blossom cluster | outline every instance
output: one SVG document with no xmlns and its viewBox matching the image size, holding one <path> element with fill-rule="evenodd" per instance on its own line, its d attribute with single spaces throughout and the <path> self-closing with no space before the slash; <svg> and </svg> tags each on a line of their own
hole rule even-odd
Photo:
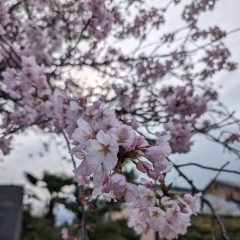
<svg viewBox="0 0 240 240">
<path fill-rule="evenodd" d="M 197 1 L 192 1 L 188 6 L 187 4 L 182 14 L 182 17 L 188 22 L 193 22 L 195 23 L 200 12 L 204 12 L 208 10 L 208 9 L 211 10 L 213 9 L 216 3 L 216 0 L 195 0 Z"/>
<path fill-rule="evenodd" d="M 9 14 L 8 13 L 8 9 L 9 11 L 8 7 L 6 7 L 4 3 L 6 1 L 2 0 L 0 2 L 0 36 L 6 34 L 6 30 L 5 29 L 6 25 L 10 22 Z"/>
<path fill-rule="evenodd" d="M 84 9 L 91 13 L 85 18 L 87 19 L 84 19 L 83 24 L 82 30 L 87 28 L 87 30 L 91 36 L 93 36 L 99 40 L 106 38 L 106 37 L 111 29 L 112 21 L 112 15 L 107 9 L 103 0 L 85 0 L 84 5 Z"/>
<path fill-rule="evenodd" d="M 23 49 L 21 50 L 21 54 L 27 56 L 34 56 L 38 62 L 41 62 L 47 65 L 51 63 L 52 57 L 51 59 L 51 54 L 59 44 L 58 39 L 55 40 L 55 47 L 52 46 L 46 36 L 48 33 L 44 30 L 39 27 L 36 22 L 32 21 L 33 20 L 30 20 L 26 21 L 23 27 L 23 30 L 26 35 L 26 42 Z"/>
<path fill-rule="evenodd" d="M 5 128 L 5 132 L 3 132 L 3 135 L 7 135 L 9 133 L 17 126 L 24 127 L 30 125 L 39 119 L 42 115 L 46 115 L 45 109 L 46 111 L 45 105 L 47 101 L 52 93 L 50 86 L 47 81 L 47 79 L 43 72 L 43 66 L 40 67 L 36 62 L 34 57 L 27 57 L 23 56 L 20 70 L 13 68 L 7 67 L 5 71 L 1 73 L 3 78 L 3 83 L 2 87 L 7 95 L 11 100 L 14 105 L 13 109 L 4 113 L 3 118 L 3 123 L 0 127 Z M 9 145 L 10 143 L 10 138 L 3 138 L 2 136 L 1 141 L 5 143 L 0 145 L 0 147 L 4 154 L 8 154 L 10 149 Z"/>
<path fill-rule="evenodd" d="M 14 99 L 18 99 L 24 96 L 22 100 L 24 104 L 32 106 L 33 102 L 33 95 L 37 93 L 37 97 L 42 98 L 46 96 L 49 96 L 52 92 L 48 83 L 46 77 L 43 73 L 43 68 L 36 64 L 35 58 L 33 56 L 29 57 L 22 56 L 22 70 L 18 71 L 13 68 L 6 68 L 6 71 L 2 73 L 6 87 L 5 91 Z"/>
<path fill-rule="evenodd" d="M 190 116 L 194 115 L 194 117 L 198 117 L 203 114 L 206 110 L 207 104 L 207 99 L 203 97 L 193 95 L 193 90 L 187 90 L 186 87 L 177 87 L 172 93 L 168 94 L 166 101 L 167 103 L 166 107 L 166 111 L 170 114 L 179 114 L 185 116 Z"/>
<path fill-rule="evenodd" d="M 141 61 L 139 61 L 136 65 L 136 67 L 137 73 L 140 79 L 146 84 L 154 83 L 155 82 L 159 79 L 163 78 L 169 71 L 171 69 L 172 63 L 173 62 L 168 61 L 165 63 L 160 63 L 159 60 L 155 61 L 145 59 L 147 60 Z"/>
<path fill-rule="evenodd" d="M 6 70 L 2 74 L 5 91 L 10 97 L 14 101 L 18 101 L 18 103 L 15 107 L 14 112 L 11 116 L 11 120 L 16 124 L 21 125 L 26 125 L 31 123 L 39 111 L 42 111 L 41 105 L 52 93 L 52 91 L 43 72 L 43 66 L 41 67 L 36 63 L 34 57 L 28 57 L 22 56 L 22 69 L 18 71 L 14 68 L 7 67 Z M 37 103 L 39 103 L 40 107 L 34 109 Z"/>
<path fill-rule="evenodd" d="M 207 111 L 207 105 L 208 101 L 212 100 L 211 94 L 200 95 L 196 95 L 192 88 L 185 87 L 181 86 L 174 89 L 170 88 L 164 88 L 160 94 L 166 99 L 165 111 L 167 114 L 167 121 L 164 125 L 165 132 L 169 133 L 171 135 L 171 139 L 169 141 L 173 153 L 186 153 L 190 151 L 190 148 L 193 143 L 191 139 L 193 135 L 194 126 L 198 118 L 202 115 Z"/>
<path fill-rule="evenodd" d="M 186 153 L 190 151 L 190 148 L 193 143 L 191 140 L 191 138 L 193 135 L 193 127 L 191 123 L 171 122 L 169 122 L 164 125 L 165 130 L 170 134 L 171 134 L 171 139 L 169 140 L 169 144 L 170 144 L 172 149 L 172 153 Z"/>
<path fill-rule="evenodd" d="M 164 24 L 165 20 L 164 15 L 160 12 L 159 12 L 157 8 L 153 7 L 147 8 L 149 9 L 142 8 L 142 4 L 139 4 L 139 8 L 141 9 L 132 22 L 133 23 L 128 23 L 123 30 L 119 32 L 119 37 L 123 38 L 130 37 L 139 38 L 143 39 L 146 38 L 146 32 L 148 24 L 151 22 L 152 26 L 157 28 L 157 29 L 161 28 L 159 27 Z M 129 8 L 129 7 L 130 6 L 126 7 Z M 130 2 L 129 5 L 131 4 Z"/>
<path fill-rule="evenodd" d="M 135 164 L 137 169 L 155 180 L 164 179 L 164 173 L 170 171 L 173 165 L 165 158 L 171 154 L 170 148 L 167 142 L 171 136 L 167 135 L 159 138 L 155 145 L 149 145 L 145 138 L 136 134 L 132 127 L 124 124 L 116 118 L 115 113 L 111 110 L 107 108 L 101 108 L 99 102 L 95 102 L 93 106 L 82 109 L 82 116 L 77 122 L 78 127 L 73 132 L 71 137 L 74 139 L 76 146 L 71 151 L 74 155 L 83 160 L 75 172 L 77 181 L 81 184 L 89 183 L 90 179 L 88 175 L 93 174 L 93 178 L 96 189 L 96 193 L 102 186 L 102 189 L 109 189 L 109 184 L 111 185 L 120 181 L 124 187 L 121 191 L 122 195 L 113 192 L 112 198 L 118 197 L 116 198 L 119 199 L 130 191 L 131 185 L 125 181 L 123 176 L 117 174 L 121 172 L 122 166 L 126 161 L 130 161 Z M 108 174 L 113 171 L 113 176 Z"/>
<path fill-rule="evenodd" d="M 119 104 L 122 108 L 126 109 L 130 106 L 134 104 L 139 98 L 139 91 L 136 87 L 135 89 L 131 91 L 127 86 L 123 86 L 125 87 L 118 85 L 120 86 L 114 86 L 114 88 L 115 92 L 119 99 Z"/>
<path fill-rule="evenodd" d="M 3 88 L 5 92 L 10 98 L 14 107 L 11 111 L 7 111 L 3 116 L 3 124 L 0 126 L 6 130 L 2 133 L 0 148 L 4 154 L 8 154 L 10 150 L 10 140 L 12 139 L 6 136 L 15 130 L 18 125 L 24 128 L 30 125 L 38 122 L 42 124 L 42 127 L 47 127 L 51 131 L 59 133 L 66 130 L 70 137 L 77 126 L 77 120 L 84 115 L 84 119 L 88 121 L 98 118 L 101 119 L 108 119 L 107 121 L 103 121 L 101 127 L 105 132 L 108 128 L 119 126 L 119 122 L 112 111 L 105 109 L 99 112 L 100 104 L 99 102 L 95 102 L 92 107 L 86 107 L 86 98 L 79 94 L 71 98 L 67 93 L 62 91 L 58 87 L 52 90 L 44 73 L 44 66 L 39 66 L 33 56 L 27 57 L 23 56 L 20 69 L 6 67 L 8 68 L 2 73 L 3 81 Z M 135 130 L 138 126 L 134 117 L 126 115 L 119 115 L 119 119 L 123 122 L 131 125 Z M 96 121 L 93 127 L 94 131 L 97 131 L 100 119 L 97 124 Z M 114 116 L 114 118 L 108 118 L 108 114 Z"/>
<path fill-rule="evenodd" d="M 180 195 L 169 193 L 170 188 L 165 187 L 165 177 L 172 169 L 174 165 L 166 159 L 171 153 L 171 149 L 168 142 L 171 136 L 169 135 L 160 136 L 154 145 L 150 145 L 144 137 L 137 135 L 131 126 L 125 124 L 118 119 L 113 111 L 106 107 L 102 108 L 100 102 L 94 102 L 92 106 L 82 105 L 77 123 L 77 127 L 69 133 L 75 147 L 71 149 L 71 153 L 81 161 L 80 165 L 74 170 L 75 178 L 79 185 L 88 185 L 93 180 L 93 190 L 92 195 L 96 196 L 100 195 L 108 201 L 117 201 L 124 198 L 126 202 L 133 204 L 133 209 L 130 215 L 129 226 L 134 228 L 138 234 L 142 232 L 145 225 L 159 232 L 161 236 L 171 239 L 179 234 L 184 234 L 190 221 L 189 215 L 198 211 L 198 203 L 195 198 L 184 194 Z M 123 170 L 125 162 L 131 162 L 135 165 L 137 170 L 145 174 L 160 186 L 161 193 L 155 192 L 153 183 L 143 180 L 141 185 L 137 185 L 131 182 L 124 176 Z"/>
<path fill-rule="evenodd" d="M 195 34 L 192 35 L 192 39 L 195 40 L 199 39 L 201 37 L 205 39 L 206 38 L 209 36 L 211 36 L 211 39 L 214 41 L 218 40 L 226 36 L 226 32 L 221 30 L 219 27 L 215 26 L 216 27 L 210 27 L 209 30 L 202 30 L 196 29 L 196 30 Z"/>
<path fill-rule="evenodd" d="M 6 155 L 10 152 L 10 144 L 11 138 L 1 138 L 0 141 L 0 149 L 1 149 L 3 154 Z"/>
<path fill-rule="evenodd" d="M 206 68 L 200 72 L 201 80 L 205 80 L 210 77 L 211 77 L 217 72 L 222 69 L 226 69 L 230 71 L 236 69 L 236 64 L 229 61 L 230 56 L 230 52 L 229 51 L 224 45 L 225 44 L 218 44 L 211 49 L 207 50 L 205 55 L 201 60 L 202 62 L 206 64 Z"/>
<path fill-rule="evenodd" d="M 72 238 L 70 232 L 68 228 L 64 227 L 63 229 L 62 227 L 61 234 L 62 240 L 71 240 L 69 239 L 78 240 L 83 240 L 81 239 L 83 238 L 79 237 Z"/>
<path fill-rule="evenodd" d="M 141 180 L 144 185 L 138 185 L 138 192 L 139 194 L 136 200 L 133 204 L 133 208 L 130 213 L 130 217 L 128 222 L 128 226 L 133 228 L 138 233 L 147 233 L 151 229 L 159 233 L 159 237 L 169 239 L 174 239 L 178 237 L 178 234 L 185 234 L 190 223 L 190 216 L 198 211 L 200 206 L 198 198 L 200 197 L 201 193 L 192 196 L 189 194 L 182 194 L 170 193 L 168 188 L 165 184 L 161 184 L 160 187 L 162 191 L 162 194 L 159 194 L 159 192 L 152 189 L 153 182 L 148 182 L 144 179 Z"/>
</svg>

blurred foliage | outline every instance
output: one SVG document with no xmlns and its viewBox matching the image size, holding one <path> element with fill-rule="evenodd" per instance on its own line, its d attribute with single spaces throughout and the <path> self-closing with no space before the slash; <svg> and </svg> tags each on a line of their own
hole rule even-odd
<svg viewBox="0 0 240 240">
<path fill-rule="evenodd" d="M 41 240 L 39 239 L 48 240 L 57 240 L 61 239 L 61 230 L 63 227 L 67 227 L 72 236 L 80 236 L 81 225 L 82 209 L 76 199 L 78 199 L 78 188 L 75 184 L 72 178 L 60 175 L 53 175 L 45 171 L 41 180 L 29 173 L 25 173 L 25 176 L 28 181 L 37 188 L 40 184 L 40 182 L 44 182 L 44 186 L 40 187 L 46 189 L 49 193 L 50 197 L 49 201 L 46 205 L 42 215 L 40 216 L 32 215 L 31 206 L 25 207 L 23 219 L 22 240 Z M 134 233 L 133 229 L 128 228 L 126 219 L 112 221 L 111 216 L 113 211 L 121 211 L 121 207 L 124 201 L 112 202 L 107 202 L 103 199 L 99 197 L 93 198 L 90 197 L 93 189 L 89 187 L 86 187 L 81 190 L 82 195 L 79 201 L 88 199 L 88 204 L 84 207 L 88 209 L 85 214 L 86 229 L 90 240 L 134 240 L 138 240 L 139 236 Z M 70 227 L 65 223 L 59 227 L 55 227 L 55 219 L 53 211 L 59 204 L 64 205 L 66 209 L 67 209 L 75 214 L 76 218 Z M 125 171 L 125 175 L 129 182 L 134 182 L 137 176 L 135 174 L 133 170 L 129 171 Z M 74 186 L 71 192 L 66 194 L 63 190 L 65 186 L 70 186 L 70 185 Z M 33 199 L 39 199 L 36 194 L 32 193 L 27 196 Z"/>
<path fill-rule="evenodd" d="M 37 187 L 40 182 L 44 183 L 45 186 L 41 187 L 46 189 L 49 193 L 50 197 L 48 205 L 46 206 L 44 218 L 48 220 L 50 225 L 54 225 L 55 219 L 53 212 L 54 208 L 55 208 L 56 204 L 63 204 L 67 209 L 76 211 L 78 207 L 76 201 L 71 200 L 67 197 L 63 196 L 64 194 L 63 188 L 66 186 L 70 186 L 75 184 L 72 177 L 68 177 L 64 175 L 61 175 L 51 174 L 45 171 L 42 178 L 40 179 L 27 172 L 24 173 L 25 177 L 28 181 L 30 183 L 36 187 Z M 37 196 L 35 193 L 35 198 L 37 198 Z"/>
<path fill-rule="evenodd" d="M 66 175 L 61 175 L 51 174 L 46 171 L 44 171 L 43 176 L 41 179 L 39 179 L 31 174 L 27 172 L 24 173 L 25 177 L 29 182 L 35 186 L 37 186 L 38 181 L 39 182 L 43 182 L 47 185 L 43 188 L 46 188 L 52 196 L 54 194 L 52 193 L 57 193 L 61 192 L 62 188 L 65 186 L 69 186 L 75 184 L 72 177 L 64 176 Z"/>
<path fill-rule="evenodd" d="M 61 240 L 61 230 L 63 227 L 67 227 L 72 236 L 79 236 L 81 228 L 81 218 L 82 214 L 80 204 L 76 201 L 78 194 L 78 187 L 76 186 L 71 178 L 61 175 L 52 175 L 46 172 L 45 171 L 43 177 L 39 179 L 29 173 L 25 173 L 26 179 L 37 188 L 39 182 L 44 182 L 44 187 L 49 193 L 50 197 L 49 202 L 46 206 L 42 216 L 34 216 L 31 212 L 31 206 L 27 206 L 24 211 L 22 235 L 22 240 Z M 85 214 L 86 229 L 90 240 L 137 240 L 141 237 L 135 234 L 133 230 L 128 228 L 126 219 L 112 221 L 111 217 L 113 212 L 121 211 L 123 205 L 123 201 L 113 202 L 107 202 L 100 197 L 95 198 L 91 198 L 92 188 L 88 187 L 81 190 L 82 192 L 82 196 L 80 200 L 84 200 L 88 199 L 88 204 L 84 207 L 88 209 Z M 209 215 L 192 216 L 192 225 L 188 230 L 187 234 L 183 236 L 179 236 L 179 240 L 212 240 L 212 217 Z M 71 226 L 64 224 L 57 228 L 54 223 L 55 219 L 53 213 L 54 208 L 59 204 L 64 205 L 66 209 L 70 210 L 75 214 L 76 218 Z M 240 217 L 226 217 L 220 216 L 223 222 L 229 235 L 229 239 L 234 240 L 240 240 Z M 126 171 L 125 175 L 129 181 L 134 182 L 136 178 L 134 171 Z M 216 221 L 215 222 L 215 232 L 216 240 L 222 240 L 221 231 Z M 73 187 L 70 193 L 64 193 L 63 187 L 72 185 Z M 38 200 L 36 194 L 32 193 L 28 196 Z"/>
<path fill-rule="evenodd" d="M 188 230 L 187 234 L 183 236 L 181 234 L 179 237 L 180 240 L 212 240 L 212 216 L 208 215 L 199 215 L 197 216 L 192 216 L 192 226 L 188 228 Z M 230 240 L 240 240 L 240 217 L 224 216 L 220 217 L 225 227 L 228 234 Z M 221 235 L 221 230 L 218 224 L 215 219 L 215 239 L 217 240 L 221 240 L 223 239 Z"/>
<path fill-rule="evenodd" d="M 24 175 L 26 179 L 27 179 L 29 183 L 33 184 L 35 187 L 38 181 L 39 181 L 36 177 L 31 174 L 27 172 L 25 172 Z"/>
<path fill-rule="evenodd" d="M 40 216 L 34 216 L 31 212 L 29 208 L 26 208 L 23 213 L 23 219 L 21 236 L 21 240 L 61 240 L 61 228 L 58 228 L 51 225 L 49 223 L 44 217 Z"/>
<path fill-rule="evenodd" d="M 42 216 L 35 216 L 31 214 L 31 207 L 29 206 L 25 208 L 23 220 L 22 240 L 61 240 L 61 230 L 63 227 L 67 227 L 72 236 L 79 236 L 81 228 L 81 220 L 82 214 L 80 204 L 76 201 L 78 194 L 78 188 L 75 184 L 72 178 L 61 175 L 54 175 L 44 172 L 43 177 L 39 179 L 29 173 L 25 173 L 25 176 L 28 181 L 36 187 L 38 187 L 38 183 L 44 182 L 43 188 L 49 191 L 50 198 L 48 203 Z M 112 221 L 111 217 L 113 212 L 121 211 L 123 205 L 123 201 L 113 202 L 107 202 L 100 197 L 95 198 L 91 198 L 92 187 L 87 187 L 81 190 L 83 195 L 80 200 L 84 200 L 88 199 L 88 204 L 84 207 L 88 209 L 85 214 L 86 229 L 90 240 L 138 240 L 141 236 L 136 235 L 133 230 L 128 228 L 126 219 Z M 212 240 L 212 217 L 209 215 L 192 216 L 192 225 L 188 230 L 187 234 L 183 236 L 179 235 L 179 240 Z M 75 214 L 76 218 L 70 227 L 65 223 L 59 227 L 54 226 L 55 219 L 53 213 L 54 208 L 59 204 L 64 205 L 66 209 L 70 210 Z M 240 217 L 221 216 L 221 219 L 225 226 L 230 240 L 240 240 Z M 131 171 L 125 171 L 125 175 L 129 182 L 134 182 L 137 177 L 132 169 Z M 215 240 L 222 240 L 221 231 L 216 221 L 215 222 Z M 72 185 L 75 186 L 70 193 L 64 193 L 63 187 Z M 39 199 L 36 194 L 32 193 L 29 196 L 30 198 Z"/>
<path fill-rule="evenodd" d="M 126 219 L 120 219 L 122 220 L 110 221 L 100 221 L 94 225 L 94 227 L 88 231 L 89 239 L 92 240 L 139 240 L 140 237 L 134 233 L 132 229 L 128 228 Z"/>
<path fill-rule="evenodd" d="M 46 172 L 44 172 L 44 177 L 43 175 L 42 181 L 46 183 L 46 187 L 50 193 L 52 195 L 54 192 L 57 193 L 61 192 L 61 189 L 65 186 L 69 186 L 75 184 L 72 177 L 61 176 L 55 175 L 50 174 Z"/>
</svg>

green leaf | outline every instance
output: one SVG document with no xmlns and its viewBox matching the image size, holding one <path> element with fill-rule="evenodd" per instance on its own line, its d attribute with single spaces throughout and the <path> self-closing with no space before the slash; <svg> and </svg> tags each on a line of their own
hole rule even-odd
<svg viewBox="0 0 240 240">
<path fill-rule="evenodd" d="M 40 179 L 38 179 L 34 176 L 31 174 L 27 172 L 24 172 L 24 175 L 25 177 L 28 181 L 29 182 L 35 186 L 36 186 L 36 185 L 39 180 Z"/>
</svg>

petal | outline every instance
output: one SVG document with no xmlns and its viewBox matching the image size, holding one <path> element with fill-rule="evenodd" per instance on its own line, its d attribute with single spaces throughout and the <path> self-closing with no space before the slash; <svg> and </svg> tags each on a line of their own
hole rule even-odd
<svg viewBox="0 0 240 240">
<path fill-rule="evenodd" d="M 117 155 L 117 154 L 119 150 L 118 144 L 116 140 L 112 139 L 109 145 L 109 149 L 112 153 Z"/>
<path fill-rule="evenodd" d="M 100 130 L 97 134 L 97 136 L 96 137 L 99 142 L 104 145 L 108 145 L 110 143 L 111 139 L 111 137 L 107 134 L 104 133 L 103 130 Z"/>
<path fill-rule="evenodd" d="M 90 124 L 86 122 L 86 121 L 81 118 L 79 120 L 78 118 L 77 125 L 82 129 L 86 129 L 84 130 L 91 129 Z"/>
<path fill-rule="evenodd" d="M 110 153 L 109 153 L 107 154 L 106 155 L 104 161 L 104 163 L 106 167 L 106 168 L 109 172 L 111 170 L 116 166 L 117 162 L 118 158 L 117 160 L 117 155 L 114 155 Z"/>
<path fill-rule="evenodd" d="M 92 196 L 97 196 L 101 194 L 102 194 L 102 186 L 100 186 L 96 188 L 92 191 Z"/>
<path fill-rule="evenodd" d="M 104 180 L 107 175 L 107 173 L 105 169 L 100 166 L 101 170 L 100 168 L 100 172 L 99 170 L 94 172 L 93 178 L 95 186 L 99 186 L 102 185 L 102 184 Z"/>
</svg>

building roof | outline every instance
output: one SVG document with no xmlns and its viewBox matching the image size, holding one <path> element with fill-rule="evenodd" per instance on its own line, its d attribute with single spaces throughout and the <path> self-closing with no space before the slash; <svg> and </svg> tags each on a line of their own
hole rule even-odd
<svg viewBox="0 0 240 240">
<path fill-rule="evenodd" d="M 218 184 L 223 186 L 227 186 L 234 189 L 235 191 L 240 192 L 240 182 L 230 182 L 218 180 L 214 180 L 216 181 L 212 181 L 205 187 L 206 191 L 212 184 Z"/>
</svg>

